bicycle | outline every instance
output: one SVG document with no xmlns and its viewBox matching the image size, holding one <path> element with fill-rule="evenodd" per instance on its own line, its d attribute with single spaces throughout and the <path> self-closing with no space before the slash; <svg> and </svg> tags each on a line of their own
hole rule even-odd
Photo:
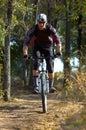
<svg viewBox="0 0 86 130">
<path fill-rule="evenodd" d="M 42 102 L 43 113 L 46 113 L 47 111 L 47 95 L 49 92 L 49 82 L 48 78 L 49 80 L 48 75 L 48 71 L 47 71 L 45 59 L 43 53 L 40 58 L 37 58 L 40 60 L 39 64 L 38 75 L 39 87 L 38 85 L 39 89 L 39 94 L 41 94 Z M 35 60 L 34 59 L 32 56 L 29 56 L 29 59 Z M 52 59 L 54 59 L 54 56 L 52 56 Z M 47 56 L 46 58 L 48 58 Z"/>
</svg>

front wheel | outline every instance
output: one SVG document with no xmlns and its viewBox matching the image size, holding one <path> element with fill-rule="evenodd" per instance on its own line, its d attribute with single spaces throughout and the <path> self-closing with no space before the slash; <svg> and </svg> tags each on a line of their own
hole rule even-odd
<svg viewBox="0 0 86 130">
<path fill-rule="evenodd" d="M 42 75 L 41 80 L 41 88 L 42 86 L 41 91 L 42 89 L 41 93 L 42 101 L 43 113 L 46 113 L 47 111 L 47 99 L 46 86 L 46 75 Z"/>
</svg>

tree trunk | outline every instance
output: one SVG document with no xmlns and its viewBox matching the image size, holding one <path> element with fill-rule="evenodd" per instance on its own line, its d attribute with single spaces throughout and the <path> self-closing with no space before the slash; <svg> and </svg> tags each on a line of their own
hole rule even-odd
<svg viewBox="0 0 86 130">
<path fill-rule="evenodd" d="M 80 13 L 78 21 L 78 50 L 79 62 L 79 71 L 81 71 L 81 65 L 82 67 L 81 58 L 82 60 L 81 51 L 81 47 L 82 35 L 82 28 L 80 26 L 82 22 L 82 15 Z"/>
<path fill-rule="evenodd" d="M 64 75 L 65 79 L 64 77 L 64 84 L 65 82 L 64 86 L 66 86 L 67 85 L 69 80 L 70 80 L 70 24 L 69 13 L 70 12 L 66 11 L 66 38 L 65 49 L 65 53 L 64 66 Z M 65 0 L 65 6 L 67 10 L 67 1 Z"/>
<path fill-rule="evenodd" d="M 47 13 L 48 21 L 50 24 L 52 22 L 51 15 L 52 9 L 51 0 L 47 0 L 47 9 L 48 15 Z"/>
<path fill-rule="evenodd" d="M 8 30 L 6 37 L 5 35 L 5 39 L 4 54 L 4 80 L 3 87 L 4 93 L 3 97 L 5 101 L 9 101 L 10 99 L 10 94 L 11 82 L 10 77 L 11 79 L 10 72 L 10 28 L 12 16 L 12 6 L 13 0 L 8 0 L 7 11 L 7 18 L 6 16 L 7 22 L 7 27 L 6 25 L 7 32 Z"/>
<path fill-rule="evenodd" d="M 10 47 L 9 43 L 10 39 L 9 40 L 9 36 L 8 34 L 5 38 L 5 42 L 4 53 L 4 87 L 3 85 L 4 93 L 4 100 L 8 100 L 6 101 L 10 100 L 10 88 L 11 84 L 10 77 Z"/>
</svg>

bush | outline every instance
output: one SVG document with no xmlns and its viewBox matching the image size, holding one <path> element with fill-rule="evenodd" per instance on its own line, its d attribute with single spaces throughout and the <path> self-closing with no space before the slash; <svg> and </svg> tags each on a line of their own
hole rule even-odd
<svg viewBox="0 0 86 130">
<path fill-rule="evenodd" d="M 79 73 L 81 72 L 73 72 L 72 74 L 71 72 L 70 78 L 71 76 L 70 80 L 67 80 L 67 84 L 64 88 L 64 74 L 63 73 L 59 73 L 55 74 L 55 83 L 54 83 L 57 88 L 57 90 L 60 90 L 61 94 L 59 94 L 63 96 L 65 92 L 65 96 L 69 98 L 72 98 L 74 101 L 74 99 L 80 101 L 86 98 L 86 73 L 84 72 Z"/>
</svg>

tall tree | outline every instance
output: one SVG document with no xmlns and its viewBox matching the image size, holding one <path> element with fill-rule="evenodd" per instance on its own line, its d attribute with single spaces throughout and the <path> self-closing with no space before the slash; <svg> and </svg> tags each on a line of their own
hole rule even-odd
<svg viewBox="0 0 86 130">
<path fill-rule="evenodd" d="M 81 28 L 82 20 L 82 14 L 79 14 L 78 23 L 78 49 L 79 61 L 79 71 L 81 71 L 81 65 L 82 67 L 81 61 L 82 57 L 81 52 L 81 47 L 82 35 L 82 26 Z"/>
<path fill-rule="evenodd" d="M 64 78 L 65 82 L 65 85 L 67 85 L 67 81 L 70 80 L 70 18 L 69 20 L 70 16 L 69 18 L 70 14 L 70 0 L 69 1 L 65 0 L 64 1 L 64 2 L 66 10 L 66 36 L 65 49 L 65 53 L 64 66 L 64 74 L 65 80 Z"/>
<path fill-rule="evenodd" d="M 78 1 L 75 1 L 75 3 L 77 6 L 77 17 L 78 15 L 77 21 L 78 25 L 77 29 L 78 35 L 77 41 L 78 47 L 78 54 L 79 58 L 78 56 L 79 60 L 79 71 L 81 71 L 81 67 L 82 65 L 81 60 L 82 62 L 81 58 L 82 59 L 81 51 L 83 50 L 81 48 L 82 44 L 81 46 L 82 42 L 81 44 L 82 40 L 82 26 L 81 28 L 82 22 L 82 17 L 83 19 L 82 12 L 82 0 Z"/>
<path fill-rule="evenodd" d="M 4 96 L 3 96 L 5 101 L 11 100 L 10 99 L 10 93 L 11 81 L 10 77 L 11 79 L 10 70 L 10 28 L 12 17 L 12 12 L 13 6 L 12 8 L 13 0 L 8 0 L 7 7 L 7 15 L 6 13 L 7 25 L 6 24 L 7 36 L 6 34 L 5 39 L 4 54 L 4 84 L 3 88 L 4 92 Z"/>
</svg>

